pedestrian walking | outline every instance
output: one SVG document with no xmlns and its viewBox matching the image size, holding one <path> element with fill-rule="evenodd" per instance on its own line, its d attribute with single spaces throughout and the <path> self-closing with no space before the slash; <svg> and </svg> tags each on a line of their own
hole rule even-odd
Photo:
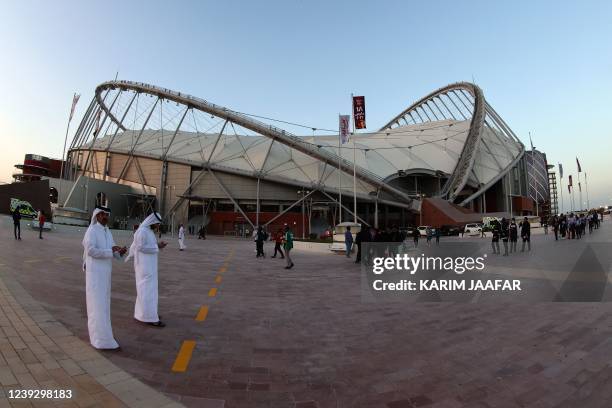
<svg viewBox="0 0 612 408">
<path fill-rule="evenodd" d="M 509 230 L 509 226 L 508 221 L 504 218 L 502 218 L 501 223 L 501 236 L 504 248 L 504 252 L 503 256 L 508 256 L 508 250 Z"/>
<path fill-rule="evenodd" d="M 278 252 L 280 254 L 281 259 L 284 259 L 284 255 L 283 251 L 281 247 L 283 240 L 284 235 L 281 229 L 279 229 L 275 235 L 274 237 L 275 243 L 274 253 L 272 257 L 270 258 L 276 258 Z"/>
<path fill-rule="evenodd" d="M 509 227 L 510 249 L 510 253 L 518 251 L 517 250 L 518 228 L 518 227 L 516 223 L 515 218 L 512 218 Z"/>
<path fill-rule="evenodd" d="M 431 244 L 432 235 L 432 231 L 430 227 L 427 227 L 426 230 L 426 235 L 427 245 L 430 246 Z"/>
<path fill-rule="evenodd" d="M 46 219 L 45 214 L 43 210 L 40 210 L 38 218 L 39 228 L 39 239 L 43 239 L 43 235 L 42 237 L 44 225 L 46 221 Z"/>
<path fill-rule="evenodd" d="M 530 224 L 526 216 L 521 224 L 522 251 L 520 252 L 524 252 L 526 243 L 528 247 L 528 251 L 532 250 L 531 249 L 530 240 Z"/>
<path fill-rule="evenodd" d="M 345 237 L 346 257 L 349 258 L 352 249 L 353 241 L 353 237 L 351 232 L 351 228 L 352 227 L 348 226 L 346 227 L 345 236 Z"/>
<path fill-rule="evenodd" d="M 496 254 L 500 254 L 499 237 L 500 239 L 500 226 L 498 221 L 496 220 L 495 220 L 490 224 L 492 228 L 492 245 L 493 253 Z"/>
<path fill-rule="evenodd" d="M 183 224 L 181 224 L 179 225 L 178 236 L 179 250 L 182 251 L 186 248 L 184 241 L 185 241 L 185 230 Z"/>
<path fill-rule="evenodd" d="M 435 235 L 436 245 L 439 245 L 440 242 L 441 230 L 440 228 L 435 228 L 434 237 Z"/>
<path fill-rule="evenodd" d="M 21 215 L 20 210 L 21 206 L 18 205 L 13 211 L 12 215 L 14 226 L 14 236 L 16 240 L 21 240 L 21 230 L 20 225 Z"/>
<path fill-rule="evenodd" d="M 420 236 L 420 232 L 419 232 L 418 228 L 414 228 L 412 235 L 415 248 L 417 248 Z"/>
<path fill-rule="evenodd" d="M 291 230 L 289 226 L 285 226 L 284 244 L 285 256 L 287 264 L 288 265 L 284 268 L 287 269 L 291 269 L 294 265 L 294 264 L 291 258 L 290 253 L 293 247 L 293 235 Z"/>
<path fill-rule="evenodd" d="M 264 242 L 267 238 L 267 234 L 263 230 L 262 226 L 259 226 L 256 231 L 255 234 L 256 252 L 256 258 L 262 257 L 265 258 L 264 247 Z"/>
</svg>

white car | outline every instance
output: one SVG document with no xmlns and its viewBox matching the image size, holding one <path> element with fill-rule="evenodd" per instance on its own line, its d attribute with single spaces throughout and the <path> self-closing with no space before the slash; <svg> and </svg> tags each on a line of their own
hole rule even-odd
<svg viewBox="0 0 612 408">
<path fill-rule="evenodd" d="M 480 235 L 482 231 L 482 227 L 478 224 L 466 224 L 464 228 L 464 234 L 471 235 Z"/>
<path fill-rule="evenodd" d="M 429 228 L 432 232 L 433 234 L 433 228 L 430 226 L 420 226 L 418 227 L 419 235 L 422 236 L 427 236 L 427 229 Z"/>
</svg>

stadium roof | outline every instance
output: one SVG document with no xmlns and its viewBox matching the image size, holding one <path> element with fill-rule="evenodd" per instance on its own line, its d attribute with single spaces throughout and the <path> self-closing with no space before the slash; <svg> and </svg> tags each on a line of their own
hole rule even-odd
<svg viewBox="0 0 612 408">
<path fill-rule="evenodd" d="M 350 142 L 343 145 L 338 156 L 338 136 L 295 136 L 284 130 L 255 120 L 248 116 L 187 95 L 149 85 L 124 81 L 112 81 L 100 85 L 73 142 L 72 150 L 79 149 L 103 150 L 188 164 L 221 171 L 336 192 L 340 184 L 347 194 L 352 194 L 352 161 L 355 154 L 358 177 L 357 195 L 371 198 L 371 193 L 380 189 L 402 206 L 411 202 L 410 193 L 388 184 L 392 180 L 405 174 L 422 173 L 441 176 L 448 179 L 440 195 L 452 202 L 466 186 L 476 191 L 464 203 L 482 193 L 515 165 L 524 152 L 524 146 L 487 102 L 478 87 L 467 83 L 453 84 L 433 92 L 403 111 L 377 132 L 353 135 Z M 96 112 L 104 113 L 100 135 L 88 135 L 87 126 L 92 126 Z M 156 109 L 170 109 L 158 101 L 174 101 L 176 105 L 174 116 L 162 111 L 158 120 L 150 120 Z M 154 97 L 144 110 L 132 104 L 142 94 Z M 189 110 L 194 117 L 191 127 L 186 119 Z M 131 96 L 118 104 L 122 93 Z M 103 125 L 108 117 L 109 123 L 105 131 Z M 132 123 L 125 119 L 134 116 Z"/>
</svg>

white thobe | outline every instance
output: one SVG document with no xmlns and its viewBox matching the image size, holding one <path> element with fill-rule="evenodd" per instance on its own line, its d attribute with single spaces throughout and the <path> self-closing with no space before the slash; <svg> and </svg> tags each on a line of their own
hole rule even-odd
<svg viewBox="0 0 612 408">
<path fill-rule="evenodd" d="M 109 229 L 99 224 L 90 226 L 83 241 L 86 277 L 86 301 L 90 342 L 93 347 L 100 349 L 111 349 L 119 347 L 113 336 L 110 311 L 110 301 L 112 262 L 114 255 L 112 249 L 115 244 Z"/>
<path fill-rule="evenodd" d="M 135 244 L 134 264 L 137 295 L 135 306 L 134 318 L 142 322 L 159 322 L 158 309 L 158 254 L 159 250 L 157 240 L 153 231 L 149 228 L 144 228 L 137 231 L 134 238 Z"/>
<path fill-rule="evenodd" d="M 178 236 L 179 248 L 182 250 L 186 248 L 185 243 L 184 245 L 185 236 L 184 227 L 180 227 L 178 232 Z"/>
</svg>

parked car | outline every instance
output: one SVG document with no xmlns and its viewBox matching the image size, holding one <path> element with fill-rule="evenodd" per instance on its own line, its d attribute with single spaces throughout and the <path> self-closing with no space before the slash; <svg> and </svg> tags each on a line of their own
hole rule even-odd
<svg viewBox="0 0 612 408">
<path fill-rule="evenodd" d="M 459 235 L 461 231 L 461 227 L 456 226 L 452 225 L 442 225 L 440 228 L 441 234 L 445 236 L 455 236 Z"/>
<path fill-rule="evenodd" d="M 480 235 L 482 231 L 482 226 L 478 224 L 474 223 L 470 223 L 472 224 L 466 224 L 464 228 L 464 234 L 471 235 Z"/>
<path fill-rule="evenodd" d="M 433 234 L 434 230 L 431 226 L 419 226 L 418 228 L 420 236 L 427 236 L 427 229 L 429 228 L 432 232 Z"/>
</svg>

